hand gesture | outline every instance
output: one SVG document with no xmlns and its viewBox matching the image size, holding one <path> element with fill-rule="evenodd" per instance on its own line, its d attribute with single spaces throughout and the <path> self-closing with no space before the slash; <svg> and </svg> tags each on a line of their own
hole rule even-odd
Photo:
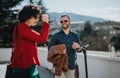
<svg viewBox="0 0 120 78">
<path fill-rule="evenodd" d="M 79 52 L 80 52 L 81 49 L 79 44 L 75 42 L 73 42 L 72 47 L 74 49 Z"/>
<path fill-rule="evenodd" d="M 49 18 L 48 20 L 48 15 L 46 14 L 42 14 L 42 20 L 43 22 L 47 22 L 48 24 Z"/>
</svg>

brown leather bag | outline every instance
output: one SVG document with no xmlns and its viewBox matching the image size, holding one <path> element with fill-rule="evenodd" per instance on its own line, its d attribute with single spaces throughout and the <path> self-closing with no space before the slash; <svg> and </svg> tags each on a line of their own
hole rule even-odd
<svg viewBox="0 0 120 78">
<path fill-rule="evenodd" d="M 79 69 L 78 64 L 76 64 L 75 71 L 75 78 L 79 78 Z"/>
</svg>

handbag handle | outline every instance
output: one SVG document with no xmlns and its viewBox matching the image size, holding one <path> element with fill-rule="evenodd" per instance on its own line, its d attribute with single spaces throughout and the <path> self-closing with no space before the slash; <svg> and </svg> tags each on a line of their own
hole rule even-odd
<svg viewBox="0 0 120 78">
<path fill-rule="evenodd" d="M 14 50 L 14 40 L 13 42 L 12 49 L 10 61 L 12 61 L 13 54 Z M 16 32 L 15 37 L 19 36 L 18 35 L 18 25 L 16 25 Z"/>
<path fill-rule="evenodd" d="M 76 61 L 75 61 L 77 65 L 77 53 L 75 53 Z"/>
</svg>

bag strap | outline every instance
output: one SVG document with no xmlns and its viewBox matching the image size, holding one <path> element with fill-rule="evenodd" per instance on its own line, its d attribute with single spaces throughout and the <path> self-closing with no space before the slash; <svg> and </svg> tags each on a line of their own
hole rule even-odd
<svg viewBox="0 0 120 78">
<path fill-rule="evenodd" d="M 13 43 L 12 48 L 11 56 L 10 61 L 12 60 L 14 49 L 14 41 L 11 43 Z M 18 25 L 16 25 L 16 32 L 15 37 L 19 36 L 18 35 Z"/>
<path fill-rule="evenodd" d="M 75 61 L 77 65 L 77 51 L 75 54 L 76 60 Z"/>
</svg>

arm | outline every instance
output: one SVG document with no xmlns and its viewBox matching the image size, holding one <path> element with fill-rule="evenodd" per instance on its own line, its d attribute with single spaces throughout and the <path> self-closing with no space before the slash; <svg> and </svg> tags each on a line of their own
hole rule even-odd
<svg viewBox="0 0 120 78">
<path fill-rule="evenodd" d="M 50 47 L 57 44 L 57 38 L 55 34 L 51 39 L 51 40 L 48 46 L 48 52 L 50 48 Z"/>
<path fill-rule="evenodd" d="M 78 52 L 81 52 L 80 40 L 78 37 L 78 35 L 76 39 L 76 40 L 79 46 L 80 47 L 76 48 L 77 53 Z"/>
<path fill-rule="evenodd" d="M 77 41 L 73 42 L 72 47 L 74 49 L 78 52 L 82 51 L 81 50 L 80 43 L 78 36 L 76 36 L 76 40 Z"/>
<path fill-rule="evenodd" d="M 43 43 L 43 42 L 46 42 L 48 38 L 48 34 L 49 34 L 50 27 L 49 24 L 45 22 L 44 21 L 42 26 L 42 30 L 41 33 L 39 33 L 31 29 L 30 27 L 28 27 L 26 24 L 22 24 L 21 26 L 18 26 L 18 32 L 21 37 L 31 40 L 31 41 L 35 41 L 35 42 L 42 42 Z M 24 25 L 23 27 L 22 25 Z M 25 26 L 26 25 L 26 26 Z"/>
</svg>

